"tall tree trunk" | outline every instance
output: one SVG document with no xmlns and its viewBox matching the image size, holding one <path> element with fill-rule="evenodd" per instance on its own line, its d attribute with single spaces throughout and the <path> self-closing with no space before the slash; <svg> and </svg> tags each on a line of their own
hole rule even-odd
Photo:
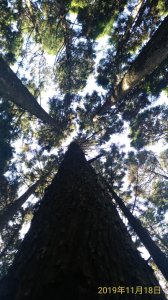
<svg viewBox="0 0 168 300">
<path fill-rule="evenodd" d="M 31 186 L 30 186 L 26 192 L 11 204 L 8 205 L 5 209 L 0 212 L 0 232 L 5 226 L 13 217 L 18 211 L 21 207 L 26 201 L 35 191 L 40 184 L 45 180 L 43 179 L 41 179 L 39 180 Z"/>
<path fill-rule="evenodd" d="M 56 127 L 56 123 L 52 117 L 40 106 L 34 97 L 29 91 L 22 83 L 21 81 L 7 64 L 1 56 L 0 59 L 0 95 L 6 99 L 11 101 L 22 108 L 27 111 L 31 114 L 35 116 L 39 119 L 48 124 L 54 127 Z"/>
<path fill-rule="evenodd" d="M 0 282 L 0 300 L 35 300 L 39 299 L 62 300 L 68 299 L 79 300 L 92 300 L 105 299 L 101 293 L 101 287 L 109 287 L 109 291 L 105 296 L 107 300 L 113 299 L 121 299 L 121 292 L 112 295 L 114 290 L 110 292 L 110 287 L 117 287 L 120 292 L 119 286 L 126 287 L 128 292 L 129 287 L 143 286 L 143 295 L 138 297 L 133 289 L 128 293 L 125 287 L 124 299 L 129 300 L 133 299 L 160 300 L 166 299 L 163 294 L 157 295 L 144 292 L 144 287 L 150 287 L 159 286 L 151 268 L 147 264 L 140 256 L 138 252 L 135 248 L 127 231 L 110 199 L 106 193 L 101 187 L 98 182 L 97 176 L 91 166 L 86 160 L 82 151 L 76 143 L 72 143 L 68 150 L 56 176 L 51 185 L 46 191 L 40 207 L 33 219 L 31 227 L 22 244 L 15 259 L 14 263 L 7 276 Z"/>
<path fill-rule="evenodd" d="M 151 238 L 149 233 L 147 229 L 142 226 L 141 222 L 137 218 L 133 216 L 129 209 L 125 205 L 123 200 L 117 195 L 107 182 L 106 183 L 106 184 L 111 194 L 128 220 L 131 226 L 140 239 L 141 241 L 144 245 L 153 259 L 155 263 L 165 278 L 166 279 L 168 280 L 168 260 L 165 255 Z"/>
<path fill-rule="evenodd" d="M 103 113 L 122 98 L 126 96 L 133 88 L 141 83 L 141 81 L 145 80 L 146 76 L 150 75 L 154 70 L 158 68 L 165 59 L 168 58 L 168 36 L 167 32 L 168 24 L 168 15 L 163 21 L 152 37 L 144 47 L 140 53 L 130 67 L 128 71 L 124 76 L 120 82 L 114 88 L 113 93 L 99 109 L 96 114 L 99 115 L 103 114 Z"/>
</svg>

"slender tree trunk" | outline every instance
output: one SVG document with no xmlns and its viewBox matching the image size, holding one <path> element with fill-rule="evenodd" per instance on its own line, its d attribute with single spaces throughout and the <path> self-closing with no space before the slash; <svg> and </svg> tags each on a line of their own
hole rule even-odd
<svg viewBox="0 0 168 300">
<path fill-rule="evenodd" d="M 151 231 L 157 238 L 160 242 L 161 242 L 162 246 L 167 253 L 168 251 L 168 241 L 163 238 L 160 237 L 158 233 L 157 233 L 153 227 L 153 226 L 148 224 L 148 226 L 149 226 Z"/>
<path fill-rule="evenodd" d="M 119 84 L 114 87 L 113 94 L 106 101 L 96 114 L 99 115 L 103 114 L 109 107 L 113 105 L 128 94 L 133 88 L 141 83 L 141 81 L 145 80 L 146 76 L 149 76 L 154 70 L 158 68 L 161 64 L 168 56 L 168 36 L 167 32 L 168 24 L 168 15 L 163 21 L 159 27 L 149 41 L 144 47 L 138 56 L 132 64 L 127 72 L 122 79 Z"/>
<path fill-rule="evenodd" d="M 39 180 L 34 184 L 30 187 L 28 189 L 26 192 L 11 204 L 8 205 L 5 209 L 0 212 L 0 231 L 2 231 L 2 230 L 5 226 L 13 217 L 18 211 L 25 202 L 35 191 L 40 184 L 42 184 L 43 180 L 41 180 L 43 179 Z"/>
<path fill-rule="evenodd" d="M 159 176 L 165 179 L 166 180 L 168 180 L 168 176 L 165 175 L 158 172 L 156 172 L 153 170 L 149 171 L 157 176 Z"/>
<path fill-rule="evenodd" d="M 124 201 L 116 194 L 112 188 L 108 185 L 109 190 L 118 205 L 128 220 L 131 226 L 140 239 L 141 241 L 144 245 L 153 259 L 155 263 L 165 278 L 166 279 L 168 280 L 168 259 L 166 256 L 160 249 L 152 239 L 147 229 L 143 227 L 140 221 L 135 217 L 132 214 L 129 210 L 124 203 Z"/>
<path fill-rule="evenodd" d="M 151 268 L 147 264 L 140 256 L 138 251 L 134 247 L 130 237 L 115 208 L 107 194 L 99 185 L 97 176 L 89 163 L 85 159 L 84 154 L 76 143 L 72 143 L 68 150 L 56 176 L 51 185 L 47 190 L 39 208 L 33 219 L 31 227 L 22 244 L 15 259 L 14 263 L 7 276 L 0 283 L 0 300 L 47 300 L 63 300 L 67 299 L 80 300 L 92 300 L 105 299 L 109 300 L 114 297 L 120 300 L 123 294 L 119 293 L 113 294 L 111 287 L 122 287 L 133 288 L 129 293 L 125 290 L 124 295 L 124 299 L 129 300 L 133 299 L 148 300 L 161 300 L 165 299 L 163 292 L 159 295 L 144 293 L 144 287 L 150 287 L 159 286 Z M 143 295 L 136 295 L 134 290 L 137 286 L 143 286 Z M 109 287 L 109 292 L 105 295 L 101 295 L 102 287 Z"/>
<path fill-rule="evenodd" d="M 22 108 L 27 111 L 31 114 L 35 116 L 39 119 L 48 124 L 56 128 L 56 124 L 53 118 L 39 105 L 37 101 L 34 97 L 29 91 L 22 83 L 21 81 L 7 64 L 1 56 L 0 58 L 0 95 L 6 99 L 11 101 Z"/>
</svg>

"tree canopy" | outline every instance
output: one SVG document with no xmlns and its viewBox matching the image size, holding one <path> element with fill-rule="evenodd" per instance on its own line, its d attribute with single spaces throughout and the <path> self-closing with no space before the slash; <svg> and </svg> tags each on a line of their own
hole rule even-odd
<svg viewBox="0 0 168 300">
<path fill-rule="evenodd" d="M 118 193 L 132 213 L 138 218 L 153 237 L 155 242 L 167 256 L 168 238 L 166 220 L 168 205 L 168 191 L 167 187 L 168 175 L 168 149 L 166 144 L 168 140 L 168 107 L 166 102 L 168 93 L 168 4 L 166 0 L 127 0 L 115 1 L 97 0 L 93 1 L 79 0 L 58 1 L 32 0 L 9 0 L 0 2 L 0 152 L 0 215 L 3 220 L 1 228 L 1 278 L 6 273 L 21 242 L 21 228 L 29 223 L 40 202 L 45 189 L 51 181 L 61 161 L 68 144 L 75 139 L 88 156 L 88 160 L 93 158 L 92 165 L 98 174 L 104 177 L 112 189 Z M 139 246 L 141 242 L 128 226 L 128 229 Z"/>
</svg>

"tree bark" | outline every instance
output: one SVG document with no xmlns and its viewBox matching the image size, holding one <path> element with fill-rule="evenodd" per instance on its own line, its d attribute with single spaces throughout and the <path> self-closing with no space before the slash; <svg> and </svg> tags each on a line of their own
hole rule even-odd
<svg viewBox="0 0 168 300">
<path fill-rule="evenodd" d="M 39 180 L 30 187 L 28 189 L 26 192 L 11 204 L 8 205 L 5 209 L 0 212 L 0 231 L 2 231 L 5 226 L 13 217 L 18 211 L 21 207 L 26 201 L 35 191 L 40 184 L 41 184 L 43 180 Z"/>
<path fill-rule="evenodd" d="M 159 286 L 151 268 L 147 264 L 140 256 L 138 251 L 136 250 L 126 229 L 109 197 L 99 184 L 97 176 L 91 166 L 86 160 L 82 151 L 76 143 L 72 143 L 68 150 L 56 176 L 51 185 L 46 191 L 40 207 L 33 219 L 31 227 L 22 244 L 17 254 L 13 265 L 9 271 L 8 275 L 0 283 L 0 300 L 35 300 L 39 299 L 62 300 L 68 299 L 79 300 L 94 300 L 105 299 L 109 300 L 115 297 L 115 299 L 121 299 L 121 293 L 112 294 L 110 292 L 105 295 L 99 293 L 102 287 L 120 287 L 118 286 L 131 287 L 140 286 L 144 287 Z M 155 300 L 157 299 L 161 300 L 165 299 L 164 294 L 156 295 L 148 293 L 138 296 L 130 292 L 124 295 L 124 299 L 128 300 L 135 299 Z"/>
<path fill-rule="evenodd" d="M 22 83 L 21 81 L 7 64 L 1 56 L 0 59 L 0 93 L 2 97 L 13 102 L 39 119 L 53 127 L 56 127 L 56 123 L 54 119 L 39 105 L 37 101 L 34 97 L 29 91 Z"/>
<path fill-rule="evenodd" d="M 167 32 L 168 24 L 168 15 L 163 21 L 159 27 L 151 38 L 146 45 L 145 45 L 140 53 L 130 67 L 128 71 L 124 76 L 120 82 L 114 88 L 113 93 L 99 109 L 96 115 L 101 115 L 113 105 L 120 100 L 130 93 L 131 90 L 145 80 L 146 76 L 149 76 L 154 70 L 158 68 L 165 59 L 168 58 L 168 36 Z"/>
</svg>

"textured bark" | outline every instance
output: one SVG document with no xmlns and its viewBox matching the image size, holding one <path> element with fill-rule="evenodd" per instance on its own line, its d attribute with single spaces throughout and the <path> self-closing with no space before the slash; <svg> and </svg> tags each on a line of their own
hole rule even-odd
<svg viewBox="0 0 168 300">
<path fill-rule="evenodd" d="M 132 89 L 143 81 L 145 80 L 146 76 L 149 76 L 154 70 L 158 68 L 161 64 L 168 56 L 168 36 L 167 32 L 168 24 L 168 15 L 163 21 L 159 27 L 146 45 L 145 45 L 140 53 L 130 67 L 128 71 L 124 76 L 118 85 L 115 86 L 113 93 L 107 100 L 97 113 L 97 115 L 101 115 L 108 109 L 122 98 L 129 94 Z"/>
<path fill-rule="evenodd" d="M 48 124 L 56 128 L 56 124 L 53 118 L 49 116 L 49 115 L 38 103 L 34 97 L 29 91 L 22 83 L 21 81 L 7 64 L 3 59 L 4 58 L 0 57 L 0 93 L 2 97 L 13 102 L 39 119 Z"/>
<path fill-rule="evenodd" d="M 56 176 L 51 185 L 46 191 L 40 207 L 33 219 L 31 227 L 22 244 L 13 265 L 8 274 L 0 283 L 0 300 L 42 300 L 46 299 L 55 300 L 63 300 L 67 299 L 80 300 L 116 299 L 121 299 L 121 295 L 98 295 L 98 286 L 159 286 L 152 270 L 140 256 L 138 252 L 134 247 L 130 237 L 115 208 L 107 194 L 101 187 L 98 182 L 97 176 L 91 166 L 86 160 L 82 151 L 76 143 L 72 143 L 68 150 Z M 148 294 L 140 295 L 130 294 L 124 295 L 124 299 L 129 300 L 133 299 L 148 300 L 161 300 L 166 299 L 162 293 L 160 295 Z"/>
<path fill-rule="evenodd" d="M 147 229 L 143 227 L 140 221 L 135 217 L 132 214 L 129 210 L 124 203 L 124 202 L 113 190 L 108 184 L 108 187 L 113 197 L 128 220 L 131 226 L 140 239 L 141 241 L 144 245 L 153 259 L 155 263 L 159 269 L 162 273 L 166 280 L 168 280 L 168 259 L 166 256 L 160 249 L 152 239 Z"/>
<path fill-rule="evenodd" d="M 37 182 L 30 187 L 28 189 L 26 192 L 11 204 L 10 204 L 1 212 L 0 213 L 0 232 L 5 226 L 13 217 L 25 202 L 35 191 L 40 184 L 41 184 L 43 180 L 38 180 Z"/>
</svg>

